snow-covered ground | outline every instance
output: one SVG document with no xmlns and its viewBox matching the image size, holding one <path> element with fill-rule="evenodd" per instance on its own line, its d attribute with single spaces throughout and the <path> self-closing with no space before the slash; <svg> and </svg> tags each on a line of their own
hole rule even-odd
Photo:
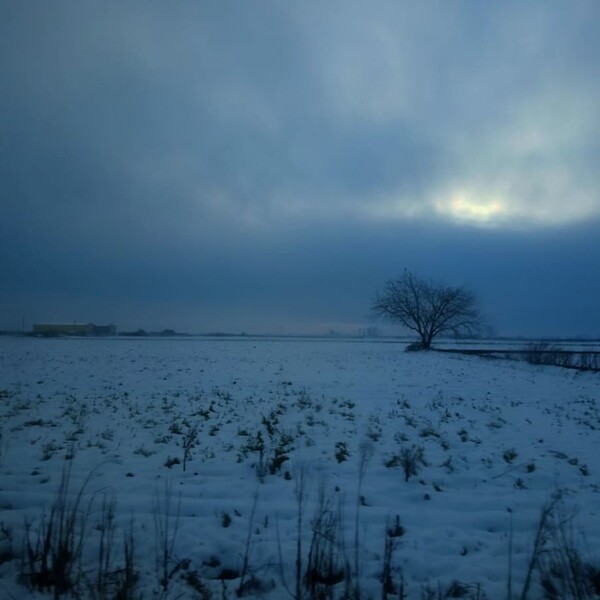
<svg viewBox="0 0 600 600">
<path fill-rule="evenodd" d="M 560 509 L 583 558 L 598 563 L 600 550 L 600 375 L 463 355 L 403 352 L 403 344 L 372 341 L 246 339 L 58 339 L 0 338 L 0 598 L 38 597 L 17 581 L 27 522 L 31 546 L 50 518 L 50 508 L 68 466 L 71 497 L 84 490 L 76 515 L 86 516 L 81 580 L 93 587 L 103 526 L 102 501 L 109 496 L 116 500 L 114 555 L 109 570 L 122 566 L 122 536 L 131 526 L 135 543 L 134 568 L 139 574 L 135 597 L 189 598 L 234 596 L 243 579 L 249 594 L 284 599 L 295 595 L 299 513 L 302 567 L 305 571 L 318 515 L 331 517 L 328 530 L 321 521 L 320 537 L 336 536 L 333 555 L 365 597 L 381 598 L 386 536 L 393 545 L 390 576 L 396 588 L 403 578 L 407 598 L 420 598 L 460 581 L 470 597 L 506 598 L 510 564 L 514 597 L 522 591 L 541 508 L 560 492 Z M 529 598 L 542 597 L 535 574 Z M 416 471 L 406 480 L 404 468 L 414 458 Z M 168 580 L 161 583 L 166 551 Z M 336 598 L 343 592 L 344 582 L 334 587 Z"/>
</svg>

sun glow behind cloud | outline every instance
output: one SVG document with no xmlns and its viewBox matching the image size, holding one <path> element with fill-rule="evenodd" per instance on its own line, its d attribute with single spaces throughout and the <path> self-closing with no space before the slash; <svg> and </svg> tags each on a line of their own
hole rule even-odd
<svg viewBox="0 0 600 600">
<path fill-rule="evenodd" d="M 525 182 L 498 192 L 487 192 L 476 189 L 452 192 L 433 201 L 433 208 L 436 214 L 443 218 L 467 225 L 482 227 L 500 227 L 512 229 L 527 227 L 540 228 L 567 225 L 597 217 L 600 211 L 600 207 L 591 194 L 585 190 L 578 190 L 562 182 L 562 185 L 548 185 L 548 182 Z M 539 192 L 539 197 L 532 197 L 535 191 Z M 556 183 L 556 178 L 550 177 Z"/>
<path fill-rule="evenodd" d="M 507 210 L 505 203 L 500 198 L 478 198 L 463 191 L 459 191 L 452 194 L 447 201 L 442 200 L 435 203 L 435 208 L 438 213 L 457 221 L 482 225 L 491 225 L 506 216 Z"/>
<path fill-rule="evenodd" d="M 500 195 L 480 194 L 461 189 L 461 190 L 439 193 L 436 198 L 424 198 L 419 201 L 399 198 L 386 198 L 374 203 L 369 209 L 370 216 L 376 219 L 419 220 L 430 219 L 433 215 L 439 218 L 461 224 L 482 227 L 491 227 L 501 225 L 510 225 L 514 212 L 506 201 Z"/>
<path fill-rule="evenodd" d="M 469 186 L 444 188 L 433 195 L 419 198 L 409 198 L 400 193 L 377 198 L 361 207 L 364 214 L 375 220 L 393 220 L 402 221 L 439 219 L 470 227 L 516 229 L 557 227 L 586 221 L 597 217 L 600 213 L 600 204 L 595 198 L 591 190 L 577 188 L 568 177 L 565 181 L 557 172 L 545 176 L 523 181 L 518 179 L 511 185 L 490 183 L 488 192 L 479 182 Z"/>
</svg>

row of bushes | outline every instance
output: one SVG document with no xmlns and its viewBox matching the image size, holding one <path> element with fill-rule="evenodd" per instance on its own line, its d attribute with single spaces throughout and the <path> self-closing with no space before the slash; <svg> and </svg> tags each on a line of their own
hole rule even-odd
<svg viewBox="0 0 600 600">
<path fill-rule="evenodd" d="M 581 370 L 600 371 L 600 353 L 592 351 L 571 351 L 565 350 L 559 347 L 553 346 L 546 342 L 540 342 L 538 343 L 530 344 L 526 353 L 526 359 L 530 364 L 545 365 L 550 365 Z"/>
</svg>

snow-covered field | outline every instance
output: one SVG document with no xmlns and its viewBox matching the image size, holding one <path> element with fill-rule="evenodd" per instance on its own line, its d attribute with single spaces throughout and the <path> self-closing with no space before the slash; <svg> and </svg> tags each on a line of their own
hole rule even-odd
<svg viewBox="0 0 600 600">
<path fill-rule="evenodd" d="M 314 582 L 329 556 L 331 580 L 345 579 L 331 588 L 340 598 L 347 582 L 360 588 L 362 598 L 381 598 L 384 567 L 389 564 L 389 586 L 399 597 L 401 580 L 407 598 L 437 597 L 450 589 L 467 597 L 506 598 L 510 578 L 514 597 L 521 595 L 542 507 L 560 494 L 556 511 L 569 519 L 565 529 L 585 560 L 598 564 L 600 553 L 600 374 L 451 354 L 404 353 L 402 344 L 339 340 L 196 339 L 58 339 L 0 338 L 0 598 L 44 597 L 17 580 L 30 580 L 41 562 L 21 563 L 27 528 L 33 551 L 39 534 L 47 530 L 62 475 L 70 470 L 68 507 L 82 527 L 82 559 L 71 576 L 90 598 L 110 598 L 109 589 L 123 573 L 123 534 L 133 534 L 133 568 L 138 574 L 135 598 L 209 598 L 235 597 L 241 585 L 248 596 L 295 597 L 299 538 L 302 577 L 310 564 Z M 114 526 L 114 542 L 102 576 L 98 578 L 99 548 Z M 107 497 L 116 501 L 114 521 L 101 509 Z M 542 598 L 536 571 L 528 598 Z M 317 540 L 323 560 L 315 566 L 315 547 L 310 540 Z M 97 592 L 101 577 L 113 583 Z"/>
</svg>

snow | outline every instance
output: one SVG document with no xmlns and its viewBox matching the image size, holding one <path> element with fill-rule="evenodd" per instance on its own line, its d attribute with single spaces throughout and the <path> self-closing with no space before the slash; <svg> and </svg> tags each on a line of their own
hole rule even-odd
<svg viewBox="0 0 600 600">
<path fill-rule="evenodd" d="M 453 580 L 480 586 L 487 598 L 506 598 L 511 522 L 513 590 L 522 587 L 541 508 L 559 491 L 565 511 L 577 511 L 572 523 L 585 557 L 598 561 L 593 549 L 600 547 L 600 375 L 466 355 L 403 352 L 403 344 L 342 340 L 244 338 L 58 339 L 0 338 L 0 411 L 2 438 L 0 461 L 0 524 L 11 536 L 0 536 L 0 552 L 10 544 L 14 555 L 0 564 L 0 596 L 9 598 L 44 597 L 18 583 L 19 559 L 27 519 L 35 532 L 55 496 L 66 464 L 72 467 L 70 490 L 73 495 L 84 486 L 85 507 L 90 506 L 83 565 L 85 571 L 94 571 L 102 495 L 109 492 L 116 500 L 119 537 L 133 521 L 136 569 L 140 575 L 137 591 L 143 597 L 200 597 L 180 576 L 193 570 L 220 597 L 223 589 L 218 577 L 225 568 L 240 573 L 248 547 L 248 572 L 263 583 L 262 594 L 269 598 L 288 598 L 281 572 L 293 593 L 298 509 L 296 493 L 302 472 L 306 475 L 302 536 L 305 562 L 320 491 L 342 506 L 344 553 L 353 569 L 357 552 L 363 596 L 380 597 L 385 533 L 398 516 L 405 533 L 396 539 L 391 568 L 397 581 L 403 572 L 408 598 L 420 598 L 425 586 L 447 588 Z M 161 588 L 157 566 L 156 523 L 167 518 L 175 532 L 170 567 L 185 559 L 190 561 Z M 402 449 L 422 449 L 425 464 L 407 482 L 396 459 Z M 197 442 L 183 471 L 184 434 L 197 426 Z M 267 466 L 278 446 L 285 459 L 273 475 Z M 259 478 L 258 437 L 259 431 L 265 444 L 264 471 Z M 371 456 L 358 492 L 361 451 Z M 240 579 L 225 581 L 226 593 L 234 598 Z M 355 548 L 355 518 L 358 509 L 358 544 Z M 537 579 L 531 597 L 541 597 Z M 168 458 L 181 461 L 168 468 Z"/>
</svg>

